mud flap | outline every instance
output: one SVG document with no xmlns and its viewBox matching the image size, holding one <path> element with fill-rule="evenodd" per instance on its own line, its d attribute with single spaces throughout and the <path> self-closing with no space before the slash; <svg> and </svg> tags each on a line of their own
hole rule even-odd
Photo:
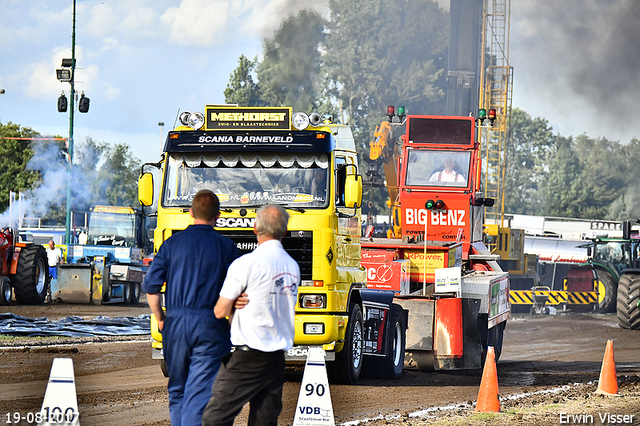
<svg viewBox="0 0 640 426">
<path fill-rule="evenodd" d="M 442 370 L 472 369 L 481 367 L 482 347 L 480 335 L 477 326 L 477 320 L 480 308 L 480 299 L 451 298 L 449 299 L 438 299 L 436 307 L 434 350 L 435 354 L 434 363 L 434 369 Z"/>
</svg>

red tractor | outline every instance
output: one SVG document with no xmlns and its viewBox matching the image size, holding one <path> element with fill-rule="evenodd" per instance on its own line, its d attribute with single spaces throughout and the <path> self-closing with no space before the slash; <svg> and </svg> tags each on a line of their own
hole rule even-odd
<svg viewBox="0 0 640 426">
<path fill-rule="evenodd" d="M 13 292 L 17 302 L 21 304 L 40 304 L 44 303 L 49 288 L 50 280 L 48 269 L 47 255 L 43 246 L 31 243 L 19 242 L 17 231 L 9 228 L 5 228 L 0 231 L 0 304 L 7 305 L 11 302 Z"/>
</svg>

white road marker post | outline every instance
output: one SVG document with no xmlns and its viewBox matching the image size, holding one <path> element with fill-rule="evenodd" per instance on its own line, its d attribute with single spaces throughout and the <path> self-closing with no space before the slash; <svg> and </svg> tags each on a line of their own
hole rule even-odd
<svg viewBox="0 0 640 426">
<path fill-rule="evenodd" d="M 308 353 L 297 405 L 294 419 L 293 426 L 335 426 L 335 422 L 325 362 L 325 353 L 323 349 L 319 347 L 310 347 Z"/>
<path fill-rule="evenodd" d="M 70 358 L 54 358 L 52 365 L 49 379 L 45 393 L 41 413 L 41 421 L 37 422 L 38 426 L 50 426 L 62 424 L 76 426 L 80 425 L 73 365 L 73 360 Z"/>
</svg>

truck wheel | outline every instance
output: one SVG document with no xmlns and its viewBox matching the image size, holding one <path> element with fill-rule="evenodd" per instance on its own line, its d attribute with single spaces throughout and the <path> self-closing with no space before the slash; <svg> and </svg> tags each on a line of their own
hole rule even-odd
<svg viewBox="0 0 640 426">
<path fill-rule="evenodd" d="M 344 345 L 341 351 L 336 354 L 336 358 L 330 367 L 329 372 L 333 382 L 345 384 L 354 384 L 358 379 L 362 370 L 363 358 L 363 320 L 361 308 L 357 303 L 350 306 L 350 313 L 347 326 Z"/>
<path fill-rule="evenodd" d="M 391 312 L 390 325 L 387 334 L 385 357 L 381 358 L 377 357 L 371 357 L 367 362 L 371 361 L 371 371 L 374 377 L 381 377 L 389 379 L 397 379 L 402 376 L 404 364 L 406 339 L 406 322 L 401 307 L 397 305 L 393 305 Z"/>
<path fill-rule="evenodd" d="M 640 298 L 640 275 L 630 274 L 623 274 L 618 284 L 617 297 L 617 313 L 618 323 L 621 328 L 625 329 L 640 330 L 640 308 L 638 305 Z"/>
<path fill-rule="evenodd" d="M 124 304 L 128 306 L 131 302 L 131 295 L 132 291 L 131 287 L 131 283 L 127 282 L 123 283 L 123 292 Z"/>
<path fill-rule="evenodd" d="M 601 269 L 596 270 L 597 277 L 599 310 L 608 313 L 614 312 L 616 309 L 616 298 L 617 286 L 614 278 L 610 273 Z"/>
<path fill-rule="evenodd" d="M 132 283 L 130 284 L 131 288 L 131 297 L 130 302 L 133 306 L 139 304 L 140 297 L 141 291 L 141 284 L 139 283 Z"/>
<path fill-rule="evenodd" d="M 160 368 L 164 376 L 165 377 L 169 377 L 169 373 L 167 368 L 166 361 L 165 359 L 161 359 L 160 362 Z"/>
<path fill-rule="evenodd" d="M 43 304 L 46 297 L 49 285 L 48 264 L 45 248 L 39 245 L 31 244 L 21 249 L 19 255 L 16 273 L 14 276 L 14 290 L 16 301 L 22 304 Z"/>
<path fill-rule="evenodd" d="M 494 348 L 495 360 L 497 363 L 500 357 L 503 344 L 503 335 L 506 324 L 506 321 L 505 321 L 496 325 L 492 328 L 488 330 L 488 339 L 487 346 L 493 346 Z"/>
<path fill-rule="evenodd" d="M 12 297 L 12 290 L 10 281 L 8 277 L 2 276 L 0 279 L 0 305 L 6 306 L 10 304 Z"/>
</svg>

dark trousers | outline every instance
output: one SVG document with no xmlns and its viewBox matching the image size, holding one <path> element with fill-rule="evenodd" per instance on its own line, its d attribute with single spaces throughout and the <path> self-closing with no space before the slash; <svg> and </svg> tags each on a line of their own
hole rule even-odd
<svg viewBox="0 0 640 426">
<path fill-rule="evenodd" d="M 168 385 L 170 417 L 172 426 L 201 426 L 203 411 L 211 397 L 211 391 L 222 357 L 228 353 L 231 347 L 227 330 L 222 330 L 211 309 L 203 310 L 183 310 L 175 309 L 171 312 L 178 315 L 168 315 L 163 332 L 164 354 L 169 375 Z"/>
<path fill-rule="evenodd" d="M 232 426 L 235 418 L 246 403 L 250 401 L 249 426 L 260 426 L 265 425 L 276 426 L 278 418 L 282 408 L 282 392 L 284 380 L 285 364 L 284 351 L 264 352 L 253 350 L 238 350 L 224 357 L 212 389 L 212 397 L 205 409 L 202 416 L 202 426 Z"/>
</svg>

